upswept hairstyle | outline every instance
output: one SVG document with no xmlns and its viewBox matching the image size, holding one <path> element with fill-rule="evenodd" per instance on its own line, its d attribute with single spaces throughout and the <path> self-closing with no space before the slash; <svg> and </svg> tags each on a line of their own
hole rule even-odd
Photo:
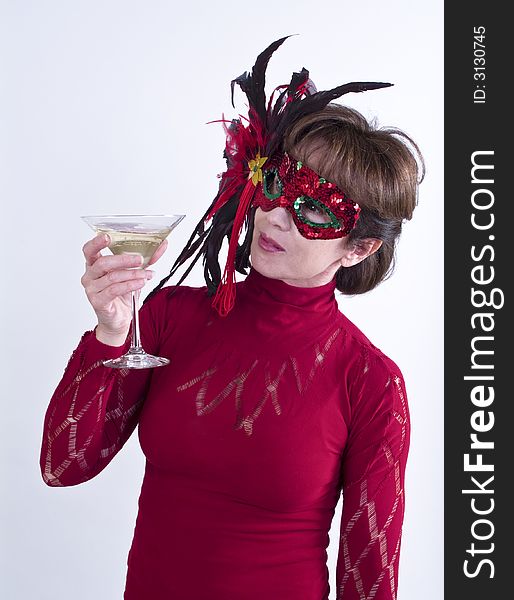
<svg viewBox="0 0 514 600">
<path fill-rule="evenodd" d="M 353 267 L 341 267 L 336 274 L 336 288 L 347 295 L 361 294 L 371 290 L 391 275 L 394 268 L 396 245 L 402 229 L 403 221 L 411 219 L 418 200 L 418 186 L 425 176 L 425 167 L 422 155 L 416 143 L 405 133 L 397 128 L 387 127 L 378 128 L 357 111 L 348 107 L 332 103 L 320 111 L 308 115 L 295 122 L 284 137 L 284 151 L 310 166 L 309 157 L 316 151 L 316 170 L 321 176 L 334 183 L 362 208 L 355 227 L 346 238 L 348 242 L 358 245 L 367 237 L 382 240 L 381 248 Z"/>
</svg>

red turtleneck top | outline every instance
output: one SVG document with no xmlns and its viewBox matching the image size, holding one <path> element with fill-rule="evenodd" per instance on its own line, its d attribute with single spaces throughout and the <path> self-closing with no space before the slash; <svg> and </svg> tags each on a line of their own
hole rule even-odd
<svg viewBox="0 0 514 600">
<path fill-rule="evenodd" d="M 334 282 L 315 288 L 297 288 L 253 271 L 237 287 L 236 306 L 226 318 L 218 317 L 204 288 L 179 287 L 172 296 L 170 287 L 161 289 L 140 309 L 141 337 L 146 351 L 171 358 L 171 365 L 155 369 L 132 371 L 105 368 L 101 360 L 120 356 L 127 347 L 113 348 L 100 343 L 93 332 L 84 333 L 46 410 L 40 464 L 44 481 L 51 486 L 72 486 L 90 479 L 106 468 L 137 426 L 146 464 L 132 546 L 129 555 L 124 600 L 328 600 L 330 587 L 326 552 L 334 509 L 342 493 L 343 503 L 336 577 L 336 600 L 396 599 L 399 553 L 404 507 L 404 474 L 409 442 L 409 419 L 404 383 L 398 367 L 376 347 L 337 308 Z"/>
</svg>

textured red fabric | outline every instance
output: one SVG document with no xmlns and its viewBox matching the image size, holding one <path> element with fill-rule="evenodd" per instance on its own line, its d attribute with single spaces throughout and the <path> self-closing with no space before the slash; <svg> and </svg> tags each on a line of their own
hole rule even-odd
<svg viewBox="0 0 514 600">
<path fill-rule="evenodd" d="M 141 308 L 142 342 L 147 351 L 171 358 L 170 366 L 139 371 L 105 369 L 100 360 L 121 355 L 127 347 L 111 348 L 98 342 L 93 332 L 86 332 L 71 358 L 45 415 L 40 464 L 44 481 L 51 486 L 71 486 L 93 478 L 106 467 L 139 424 L 139 440 L 147 460 L 134 536 L 128 559 L 125 600 L 328 600 L 330 587 L 326 552 L 334 510 L 342 492 L 343 505 L 336 576 L 336 600 L 396 599 L 399 553 L 404 507 L 404 474 L 409 442 L 409 418 L 403 379 L 398 367 L 378 349 L 339 311 L 334 294 L 335 282 L 316 288 L 298 288 L 267 278 L 252 270 L 246 280 L 237 284 L 237 304 L 227 317 L 218 316 L 203 288 L 180 287 L 170 296 L 171 288 L 163 288 Z"/>
</svg>

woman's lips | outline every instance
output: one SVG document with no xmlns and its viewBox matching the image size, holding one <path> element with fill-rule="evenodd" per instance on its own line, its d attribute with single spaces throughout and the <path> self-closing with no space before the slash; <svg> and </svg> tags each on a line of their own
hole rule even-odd
<svg viewBox="0 0 514 600">
<path fill-rule="evenodd" d="M 276 242 L 271 238 L 267 236 L 263 233 L 260 233 L 258 240 L 259 246 L 264 250 L 268 252 L 284 252 L 285 250 Z"/>
</svg>

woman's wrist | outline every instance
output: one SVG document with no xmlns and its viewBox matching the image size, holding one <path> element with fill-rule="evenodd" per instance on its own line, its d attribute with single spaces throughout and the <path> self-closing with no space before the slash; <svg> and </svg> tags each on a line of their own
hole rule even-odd
<svg viewBox="0 0 514 600">
<path fill-rule="evenodd" d="M 118 347 L 123 346 L 126 340 L 128 334 L 129 328 L 123 333 L 115 333 L 107 331 L 99 324 L 95 329 L 95 335 L 97 340 L 104 344 L 109 346 Z"/>
</svg>

